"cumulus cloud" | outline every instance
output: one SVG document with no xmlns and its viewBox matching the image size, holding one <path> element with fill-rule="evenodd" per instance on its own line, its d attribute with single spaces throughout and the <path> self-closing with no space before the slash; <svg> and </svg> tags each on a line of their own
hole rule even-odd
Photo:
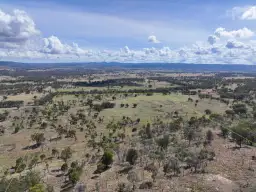
<svg viewBox="0 0 256 192">
<path fill-rule="evenodd" d="M 85 50 L 79 47 L 78 44 L 74 43 L 71 45 L 66 44 L 62 43 L 60 39 L 58 37 L 54 36 L 49 36 L 51 37 L 45 38 L 43 39 L 44 43 L 43 47 L 40 51 L 43 53 L 60 55 L 64 54 L 69 55 L 75 55 L 77 56 L 86 55 L 90 56 L 91 55 L 90 51 Z"/>
<path fill-rule="evenodd" d="M 128 46 L 126 46 L 121 50 L 125 53 L 130 53 L 130 50 Z"/>
<path fill-rule="evenodd" d="M 234 18 L 232 19 L 248 20 L 256 20 L 256 6 L 248 6 L 246 7 L 234 7 L 232 10 L 228 11 L 228 14 L 232 16 Z"/>
<path fill-rule="evenodd" d="M 214 35 L 210 35 L 208 38 L 208 43 L 212 45 L 216 43 L 219 38 L 218 37 Z"/>
<path fill-rule="evenodd" d="M 222 27 L 215 29 L 214 35 L 220 38 L 222 37 L 227 38 L 240 38 L 244 39 L 253 37 L 255 34 L 254 32 L 247 28 L 246 27 L 241 29 L 230 31 L 228 31 L 224 28 L 220 28 Z"/>
<path fill-rule="evenodd" d="M 62 54 L 66 52 L 68 48 L 64 45 L 61 42 L 58 38 L 59 37 L 53 36 L 52 36 L 48 38 L 44 38 L 44 47 L 42 51 L 43 52 L 53 54 Z"/>
<path fill-rule="evenodd" d="M 9 14 L 0 11 L 0 59 L 31 59 L 46 60 L 77 61 L 78 59 L 82 61 L 98 61 L 137 62 L 156 62 L 173 63 L 177 62 L 188 63 L 240 63 L 253 64 L 256 60 L 254 56 L 256 52 L 256 42 L 248 39 L 254 36 L 254 32 L 247 28 L 229 31 L 224 28 L 217 28 L 212 35 L 209 36 L 206 42 L 198 43 L 194 45 L 175 50 L 168 47 L 158 48 L 153 47 L 136 50 L 126 46 L 117 51 L 113 50 L 93 51 L 84 49 L 80 47 L 76 43 L 68 44 L 61 40 L 56 36 L 52 36 L 43 38 L 43 34 L 37 29 L 35 24 L 28 14 L 19 10 L 17 10 Z M 152 43 L 160 43 L 160 41 L 153 35 L 148 37 L 148 41 Z"/>
<path fill-rule="evenodd" d="M 153 48 L 144 48 L 144 50 L 145 54 L 149 55 L 150 54 L 158 54 L 158 50 L 156 48 L 152 47 Z"/>
<path fill-rule="evenodd" d="M 39 35 L 40 31 L 36 28 L 34 21 L 30 18 L 26 12 L 19 10 L 15 10 L 11 13 L 9 14 L 4 12 L 0 10 L 0 46 L 3 47 L 12 48 L 16 48 L 22 45 L 23 45 L 32 38 Z"/>
<path fill-rule="evenodd" d="M 226 47 L 230 49 L 235 49 L 233 48 L 240 49 L 245 48 L 243 49 L 249 48 L 247 45 L 241 42 L 234 40 L 230 40 L 226 43 Z"/>
<path fill-rule="evenodd" d="M 156 36 L 152 35 L 148 37 L 148 42 L 153 43 L 160 43 L 160 42 L 157 38 Z"/>
<path fill-rule="evenodd" d="M 88 51 L 84 50 L 74 43 L 72 45 L 64 44 L 60 41 L 58 37 L 53 36 L 46 38 L 42 38 L 40 30 L 36 28 L 36 26 L 33 20 L 26 12 L 19 10 L 15 10 L 10 13 L 6 13 L 0 10 L 0 47 L 1 51 L 12 50 L 21 56 L 27 55 L 31 55 L 31 56 L 35 55 L 35 51 L 40 52 L 36 55 L 41 55 L 40 53 L 55 54 L 68 54 L 81 55 L 88 54 Z M 25 54 L 21 54 L 21 49 Z"/>
</svg>

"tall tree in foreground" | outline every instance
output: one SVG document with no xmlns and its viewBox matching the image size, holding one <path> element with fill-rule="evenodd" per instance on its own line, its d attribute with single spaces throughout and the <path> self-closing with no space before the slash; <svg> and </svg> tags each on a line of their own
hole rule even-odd
<svg viewBox="0 0 256 192">
<path fill-rule="evenodd" d="M 234 140 L 239 146 L 241 148 L 243 142 L 247 139 L 249 131 L 249 129 L 245 123 L 239 123 L 238 125 L 232 128 L 232 131 L 231 136 Z"/>
</svg>

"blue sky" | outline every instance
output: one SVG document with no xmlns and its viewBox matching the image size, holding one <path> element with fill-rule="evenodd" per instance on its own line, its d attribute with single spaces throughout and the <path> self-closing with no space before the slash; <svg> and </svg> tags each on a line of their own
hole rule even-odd
<svg viewBox="0 0 256 192">
<path fill-rule="evenodd" d="M 12 45 L 8 39 L 8 46 L 3 43 L 2 54 L 2 59 L 27 60 L 27 59 L 42 60 L 55 60 L 63 56 L 70 57 L 66 60 L 75 60 L 83 58 L 84 61 L 91 60 L 104 60 L 137 61 L 143 58 L 147 61 L 157 61 L 154 56 L 158 56 L 160 61 L 167 62 L 179 62 L 183 61 L 187 62 L 204 63 L 209 59 L 211 63 L 221 62 L 226 63 L 236 63 L 234 62 L 254 64 L 254 60 L 250 60 L 254 51 L 254 35 L 249 35 L 251 39 L 243 38 L 242 42 L 240 36 L 233 31 L 244 32 L 239 30 L 245 28 L 253 32 L 256 31 L 255 18 L 242 18 L 241 15 L 254 5 L 255 1 L 249 0 L 137 0 L 45 0 L 41 1 L 31 0 L 1 0 L 0 7 L 3 13 L 13 16 L 13 18 L 28 17 L 32 20 L 31 22 L 26 24 L 26 30 L 32 22 L 35 24 L 32 29 L 35 29 L 21 45 Z M 225 28 L 224 32 L 218 36 L 219 42 L 218 46 L 213 44 L 209 45 L 207 41 L 210 35 L 217 36 L 213 33 L 219 28 Z M 12 49 L 13 53 L 19 52 L 20 58 L 14 57 L 10 54 L 6 56 L 5 47 Z M 5 22 L 6 28 L 13 26 L 6 16 L 1 19 Z M 246 58 L 239 59 L 240 55 L 248 52 L 248 46 L 250 46 L 250 55 Z M 24 11 L 27 15 L 12 13 L 16 9 Z M 225 46 L 228 41 L 235 41 L 236 46 Z M 217 55 L 216 51 L 211 52 L 212 49 L 216 49 L 221 50 L 222 55 Z M 43 38 L 35 43 L 34 36 Z M 107 49 L 111 54 L 104 54 Z M 74 48 L 73 43 L 79 44 Z M 1 40 L 1 26 L 0 28 L 0 42 Z M 230 48 L 224 51 L 224 47 Z M 78 58 L 71 55 L 79 55 Z M 5 35 L 2 41 L 6 40 Z M 186 51 L 186 56 L 182 53 Z M 32 56 L 35 52 L 35 58 Z M 243 43 L 242 47 L 239 43 Z M 18 26 L 21 27 L 23 23 Z M 50 38 L 53 36 L 57 38 Z"/>
</svg>

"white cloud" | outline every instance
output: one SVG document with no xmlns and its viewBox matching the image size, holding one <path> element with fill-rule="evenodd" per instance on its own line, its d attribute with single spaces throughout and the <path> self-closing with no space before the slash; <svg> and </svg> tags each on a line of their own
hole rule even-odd
<svg viewBox="0 0 256 192">
<path fill-rule="evenodd" d="M 42 39 L 44 40 L 44 45 L 42 50 L 40 50 L 44 53 L 55 54 L 73 54 L 77 55 L 86 54 L 89 52 L 84 50 L 80 48 L 79 48 L 78 44 L 74 43 L 72 45 L 64 44 L 60 41 L 58 37 L 54 36 L 51 36 L 47 38 Z"/>
<path fill-rule="evenodd" d="M 42 51 L 43 52 L 53 54 L 62 54 L 67 52 L 68 47 L 67 47 L 61 43 L 61 42 L 56 36 L 52 36 L 48 38 L 44 38 L 44 47 Z"/>
<path fill-rule="evenodd" d="M 112 50 L 94 51 L 84 49 L 75 44 L 68 44 L 61 40 L 56 36 L 52 36 L 43 38 L 42 35 L 31 18 L 24 11 L 15 11 L 11 14 L 7 14 L 0 10 L 0 55 L 1 59 L 15 60 L 20 59 L 37 59 L 43 61 L 108 61 L 131 62 L 160 62 L 169 63 L 173 62 L 192 63 L 239 63 L 253 64 L 256 60 L 254 56 L 256 52 L 256 42 L 247 39 L 254 36 L 254 32 L 246 28 L 244 28 L 232 31 L 228 31 L 224 28 L 217 28 L 214 33 L 208 37 L 208 42 L 198 43 L 191 46 L 175 50 L 168 47 L 158 48 L 153 47 L 136 50 L 126 46 L 116 51 Z M 149 42 L 156 43 L 160 41 L 153 35 L 148 38 Z"/>
<path fill-rule="evenodd" d="M 47 38 L 42 39 L 44 40 L 44 45 L 42 50 L 40 50 L 41 52 L 51 54 L 60 54 L 58 55 L 67 54 L 79 56 L 82 55 L 90 55 L 90 52 L 79 47 L 78 44 L 74 43 L 72 45 L 64 44 L 62 43 L 58 37 L 54 36 L 51 36 Z"/>
<path fill-rule="evenodd" d="M 15 48 L 19 47 L 23 45 L 34 37 L 39 35 L 40 31 L 36 28 L 34 21 L 30 18 L 26 12 L 19 10 L 15 10 L 11 13 L 9 14 L 4 12 L 0 10 L 0 46 L 2 47 L 11 48 Z"/>
<path fill-rule="evenodd" d="M 152 35 L 148 37 L 148 42 L 153 43 L 160 43 L 160 42 L 157 38 L 156 36 Z"/>
<path fill-rule="evenodd" d="M 249 8 L 245 11 L 243 13 L 241 16 L 241 19 L 244 20 L 255 20 L 256 18 L 256 6 L 253 6 Z"/>
<path fill-rule="evenodd" d="M 248 20 L 256 20 L 256 6 L 248 6 L 246 7 L 235 7 L 230 11 L 228 11 L 228 14 L 232 16 L 234 18 L 232 19 Z"/>
<path fill-rule="evenodd" d="M 158 50 L 156 48 L 152 47 L 153 48 L 145 48 L 143 49 L 146 55 L 147 53 L 147 55 L 154 54 L 158 54 Z"/>
<path fill-rule="evenodd" d="M 245 27 L 241 29 L 230 31 L 228 31 L 224 28 L 220 28 L 222 27 L 215 29 L 214 35 L 220 38 L 222 37 L 227 38 L 240 38 L 244 39 L 253 37 L 255 34 L 254 32 L 249 29 Z"/>
<path fill-rule="evenodd" d="M 88 51 L 80 48 L 77 44 L 73 43 L 72 45 L 64 44 L 55 36 L 53 36 L 46 38 L 41 38 L 41 32 L 37 29 L 35 24 L 33 20 L 26 12 L 19 10 L 15 10 L 9 14 L 4 12 L 0 10 L 0 51 L 5 51 L 10 52 L 10 49 L 17 53 L 17 55 L 22 57 L 26 55 L 32 57 L 36 51 L 43 53 L 52 54 L 68 54 L 81 55 L 88 54 Z M 8 52 L 7 55 L 11 55 Z"/>
<path fill-rule="evenodd" d="M 120 51 L 123 51 L 125 53 L 130 53 L 130 50 L 128 46 L 126 46 Z"/>
<path fill-rule="evenodd" d="M 234 40 L 229 40 L 226 45 L 227 48 L 232 49 L 236 48 L 239 49 L 243 48 L 246 49 L 250 47 L 245 44 L 241 42 Z"/>
</svg>

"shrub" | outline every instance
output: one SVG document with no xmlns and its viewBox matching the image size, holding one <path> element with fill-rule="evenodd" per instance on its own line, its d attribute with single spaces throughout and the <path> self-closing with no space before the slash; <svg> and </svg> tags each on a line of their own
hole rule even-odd
<svg viewBox="0 0 256 192">
<path fill-rule="evenodd" d="M 195 137 L 195 130 L 193 128 L 189 127 L 185 127 L 184 130 L 184 135 L 185 139 L 189 141 L 189 146 L 191 142 Z"/>
<path fill-rule="evenodd" d="M 43 141 L 44 143 L 45 140 L 44 133 L 34 133 L 36 134 L 32 134 L 31 137 L 32 141 L 35 141 L 37 145 L 41 145 Z"/>
<path fill-rule="evenodd" d="M 220 127 L 221 133 L 221 134 L 224 138 L 228 138 L 227 137 L 229 134 L 229 130 L 226 128 L 222 126 Z"/>
<path fill-rule="evenodd" d="M 139 189 L 151 189 L 153 187 L 153 183 L 151 181 L 148 181 L 144 182 L 140 184 Z"/>
<path fill-rule="evenodd" d="M 206 134 L 206 140 L 208 143 L 212 143 L 211 142 L 213 139 L 213 134 L 211 130 L 208 130 Z"/>
<path fill-rule="evenodd" d="M 174 175 L 181 173 L 180 172 L 179 162 L 178 159 L 174 158 L 171 158 L 168 163 L 165 164 L 163 168 L 163 173 L 164 171 L 165 175 L 170 172 L 173 171 L 174 173 Z"/>
<path fill-rule="evenodd" d="M 232 106 L 233 110 L 236 114 L 246 114 L 247 113 L 247 109 L 245 104 L 236 104 Z"/>
<path fill-rule="evenodd" d="M 34 186 L 29 188 L 29 192 L 45 192 L 45 188 L 43 184 L 37 184 Z"/>
<path fill-rule="evenodd" d="M 14 134 L 19 132 L 20 128 L 18 125 L 16 126 L 15 127 L 13 134 L 14 132 Z"/>
<path fill-rule="evenodd" d="M 69 174 L 69 179 L 74 186 L 79 180 L 82 172 L 80 170 L 76 169 L 72 170 Z"/>
<path fill-rule="evenodd" d="M 26 165 L 27 164 L 23 163 L 21 164 L 17 167 L 16 168 L 16 172 L 19 173 L 20 173 L 25 170 L 26 166 Z"/>
<path fill-rule="evenodd" d="M 20 192 L 27 191 L 32 187 L 36 186 L 37 184 L 41 183 L 41 178 L 39 174 L 39 173 L 32 171 L 28 172 L 26 172 L 28 173 L 24 176 L 16 178 L 13 178 L 10 180 L 5 179 L 7 178 L 0 179 L 0 191 L 16 192 Z M 10 186 L 10 182 L 11 180 L 11 185 Z"/>
<path fill-rule="evenodd" d="M 72 151 L 70 147 L 65 148 L 63 151 L 62 149 L 61 155 L 61 159 L 62 159 L 66 162 L 68 159 L 72 157 Z"/>
<path fill-rule="evenodd" d="M 205 112 L 206 115 L 210 115 L 212 113 L 210 109 L 206 109 Z"/>
<path fill-rule="evenodd" d="M 61 171 L 66 172 L 68 169 L 68 165 L 69 164 L 65 163 L 61 166 Z"/>
<path fill-rule="evenodd" d="M 43 161 L 46 157 L 46 155 L 45 154 L 41 154 L 40 157 L 41 161 Z"/>
<path fill-rule="evenodd" d="M 149 137 L 149 139 L 153 137 L 152 132 L 150 127 L 150 123 L 147 123 L 146 130 L 145 129 L 146 133 L 148 139 Z"/>
<path fill-rule="evenodd" d="M 157 143 L 162 150 L 164 149 L 168 149 L 167 148 L 169 144 L 169 136 L 168 135 L 164 135 L 163 138 L 158 139 L 157 142 Z"/>
<path fill-rule="evenodd" d="M 106 150 L 103 155 L 101 161 L 101 162 L 107 167 L 113 163 L 113 152 L 109 150 Z"/>
<path fill-rule="evenodd" d="M 137 151 L 138 150 L 133 149 L 129 149 L 126 156 L 126 161 L 128 162 L 132 165 L 134 165 L 136 161 L 137 160 L 139 155 Z"/>
</svg>

